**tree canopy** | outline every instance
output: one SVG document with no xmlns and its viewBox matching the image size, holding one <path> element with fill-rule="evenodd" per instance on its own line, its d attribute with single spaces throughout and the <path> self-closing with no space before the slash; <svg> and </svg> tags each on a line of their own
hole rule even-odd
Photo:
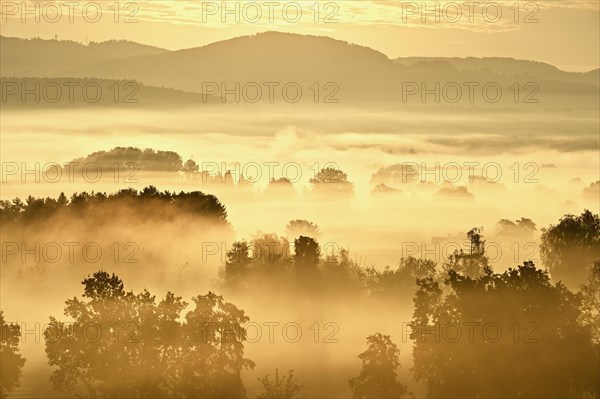
<svg viewBox="0 0 600 399">
<path fill-rule="evenodd" d="M 569 214 L 560 219 L 558 224 L 542 229 L 540 252 L 543 264 L 547 267 L 553 279 L 563 281 L 570 289 L 577 289 L 586 279 L 593 262 L 600 259 L 600 219 L 598 214 L 594 214 L 586 209 L 580 216 Z"/>
<path fill-rule="evenodd" d="M 88 192 L 75 193 L 68 199 L 62 192 L 57 199 L 49 198 L 37 198 L 29 195 L 24 202 L 19 197 L 11 201 L 0 200 L 0 223 L 33 223 L 47 220 L 54 216 L 61 215 L 71 215 L 79 217 L 85 217 L 89 220 L 98 220 L 98 215 L 111 214 L 120 211 L 125 212 L 128 216 L 144 220 L 151 218 L 166 220 L 179 216 L 187 215 L 207 218 L 219 224 L 227 222 L 227 211 L 215 195 L 205 194 L 199 191 L 174 193 L 167 191 L 162 192 L 153 186 L 149 186 L 138 192 L 134 189 L 124 189 L 112 194 Z"/>
<path fill-rule="evenodd" d="M 245 398 L 246 392 L 240 376 L 243 369 L 254 367 L 254 363 L 244 357 L 245 325 L 249 320 L 243 311 L 212 292 L 192 298 L 194 309 L 182 314 L 188 304 L 170 292 L 159 302 L 146 290 L 136 294 L 125 290 L 124 283 L 118 276 L 100 271 L 83 280 L 84 290 L 82 299 L 67 299 L 64 314 L 74 321 L 68 323 L 53 317 L 44 333 L 49 365 L 57 367 L 50 377 L 55 389 L 96 397 L 115 398 L 150 397 L 178 397 Z"/>
</svg>

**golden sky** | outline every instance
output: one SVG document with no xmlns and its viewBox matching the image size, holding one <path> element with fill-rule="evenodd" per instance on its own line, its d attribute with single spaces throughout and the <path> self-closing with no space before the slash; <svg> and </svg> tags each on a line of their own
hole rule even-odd
<svg viewBox="0 0 600 399">
<path fill-rule="evenodd" d="M 104 0 L 90 1 L 14 1 L 0 0 L 2 7 L 1 34 L 5 36 L 54 38 L 74 40 L 79 42 L 124 39 L 174 50 L 200 46 L 216 41 L 271 30 L 327 36 L 371 47 L 393 58 L 402 56 L 509 57 L 547 62 L 566 70 L 585 71 L 600 67 L 600 4 L 599 0 L 487 1 L 458 1 L 442 0 L 436 1 L 364 0 L 342 1 L 309 0 L 287 1 L 221 1 L 165 0 L 123 1 Z"/>
</svg>

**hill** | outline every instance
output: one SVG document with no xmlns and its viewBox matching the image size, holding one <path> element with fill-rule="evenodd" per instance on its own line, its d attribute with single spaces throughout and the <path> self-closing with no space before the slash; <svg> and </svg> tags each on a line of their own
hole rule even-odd
<svg viewBox="0 0 600 399">
<path fill-rule="evenodd" d="M 148 86 L 163 87 L 196 93 L 205 93 L 227 98 L 228 102 L 306 105 L 326 103 L 335 103 L 346 106 L 382 109 L 427 109 L 442 107 L 455 109 L 534 110 L 548 111 L 565 110 L 597 110 L 599 105 L 598 91 L 598 73 L 569 73 L 544 63 L 506 58 L 407 58 L 392 60 L 382 53 L 370 48 L 327 37 L 276 32 L 265 32 L 217 42 L 205 46 L 175 51 L 149 48 L 129 42 L 103 43 L 97 46 L 83 46 L 88 52 L 98 50 L 94 56 L 99 62 L 86 63 L 94 57 L 69 59 L 61 65 L 64 70 L 72 67 L 67 76 L 119 80 L 136 80 Z M 62 42 L 49 43 L 43 40 L 39 45 L 68 45 Z M 471 96 L 468 85 L 471 81 L 477 83 Z M 129 47 L 133 49 L 127 57 L 124 50 Z M 111 45 L 115 48 L 113 52 L 108 51 Z M 424 94 L 433 89 L 434 94 Z M 77 44 L 71 44 L 80 50 Z"/>
<path fill-rule="evenodd" d="M 169 88 L 155 87 L 148 86 L 133 80 L 94 79 L 84 78 L 21 78 L 1 77 L 0 82 L 0 102 L 3 109 L 22 110 L 34 109 L 79 108 L 105 107 L 116 108 L 177 108 L 189 106 L 208 106 L 212 104 L 221 103 L 221 98 L 186 92 Z"/>
<path fill-rule="evenodd" d="M 0 67 L 2 76 L 35 77 L 71 76 L 70 72 L 87 64 L 93 64 L 107 60 L 125 58 L 134 56 L 165 53 L 167 50 L 124 40 L 103 42 L 99 43 L 92 42 L 87 45 L 72 41 L 54 40 L 46 40 L 38 38 L 26 39 L 0 36 Z"/>
</svg>

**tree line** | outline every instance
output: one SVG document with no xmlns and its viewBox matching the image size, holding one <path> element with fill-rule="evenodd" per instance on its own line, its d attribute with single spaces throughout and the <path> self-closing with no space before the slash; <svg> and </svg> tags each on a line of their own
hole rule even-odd
<svg viewBox="0 0 600 399">
<path fill-rule="evenodd" d="M 123 189 L 108 195 L 103 192 L 87 192 L 75 193 L 68 199 L 63 192 L 56 199 L 48 197 L 40 199 L 29 195 L 24 201 L 17 197 L 11 201 L 5 200 L 0 200 L 0 222 L 8 224 L 28 224 L 47 221 L 56 216 L 73 216 L 96 222 L 98 215 L 109 215 L 119 211 L 126 210 L 128 217 L 141 220 L 170 220 L 178 216 L 193 216 L 206 218 L 214 223 L 221 224 L 227 223 L 227 212 L 225 206 L 213 195 L 204 193 L 199 191 L 178 193 L 166 191 L 159 191 L 155 186 L 149 186 L 138 192 L 133 188 Z"/>
</svg>

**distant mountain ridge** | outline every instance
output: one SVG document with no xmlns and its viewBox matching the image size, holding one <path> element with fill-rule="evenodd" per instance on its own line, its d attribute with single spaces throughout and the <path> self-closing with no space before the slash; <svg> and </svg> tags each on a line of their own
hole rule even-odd
<svg viewBox="0 0 600 399">
<path fill-rule="evenodd" d="M 454 57 L 402 57 L 394 59 L 394 62 L 406 66 L 422 66 L 428 63 L 445 63 L 451 65 L 460 71 L 483 71 L 487 70 L 494 73 L 508 76 L 512 76 L 522 74 L 529 74 L 541 78 L 555 80 L 571 80 L 575 82 L 597 84 L 599 84 L 598 73 L 599 69 L 586 72 L 570 72 L 564 71 L 550 64 L 538 61 L 524 60 L 520 60 L 508 57 L 468 57 L 464 58 Z"/>
<path fill-rule="evenodd" d="M 333 38 L 272 32 L 268 32 L 255 35 L 239 37 L 210 44 L 206 46 L 146 56 L 138 56 L 125 59 L 105 61 L 92 66 L 80 69 L 81 76 L 113 77 L 133 77 L 153 85 L 167 86 L 202 93 L 202 84 L 206 82 L 229 82 L 230 84 L 252 82 L 296 82 L 306 89 L 315 82 L 333 82 L 352 79 L 355 85 L 371 84 L 371 71 L 376 70 L 380 73 L 391 76 L 400 67 L 393 64 L 384 54 L 370 48 L 351 44 Z M 138 65 L 145 65 L 142 71 Z"/>
<path fill-rule="evenodd" d="M 113 44 L 116 56 L 110 57 L 106 50 L 112 45 L 98 44 L 99 54 L 82 57 L 80 44 L 71 45 L 64 42 L 50 41 L 36 42 L 40 46 L 75 46 L 72 59 L 67 59 L 61 65 L 67 76 L 119 80 L 136 80 L 150 86 L 163 87 L 196 93 L 207 92 L 207 83 L 219 91 L 211 94 L 236 100 L 232 95 L 225 96 L 221 89 L 238 91 L 248 84 L 261 86 L 263 98 L 268 95 L 267 83 L 273 83 L 280 102 L 283 88 L 289 83 L 301 88 L 304 102 L 321 102 L 328 95 L 334 94 L 333 98 L 346 105 L 377 107 L 381 105 L 406 106 L 406 83 L 429 88 L 439 83 L 442 88 L 447 82 L 479 82 L 482 86 L 489 82 L 500 85 L 504 91 L 502 101 L 496 104 L 488 101 L 463 102 L 458 106 L 471 107 L 569 109 L 598 109 L 598 70 L 585 73 L 566 72 L 546 63 L 506 58 L 439 58 L 409 57 L 392 60 L 377 50 L 328 37 L 276 32 L 265 32 L 253 35 L 238 37 L 194 48 L 172 51 L 145 46 L 129 42 L 117 42 Z M 44 51 L 31 53 L 27 42 L 16 38 L 7 52 L 3 49 L 3 62 L 19 64 L 14 61 L 5 61 L 5 54 L 23 53 L 22 58 L 43 57 Z M 538 86 L 536 103 L 523 105 L 522 98 L 534 91 L 523 87 L 532 82 Z M 510 87 L 516 82 L 520 85 L 519 102 L 513 101 Z M 410 96 L 411 106 L 423 106 L 420 94 Z M 59 69 L 56 65 L 48 72 L 56 74 Z M 94 46 L 82 46 L 93 53 Z M 41 60 L 37 65 L 43 68 Z"/>
<path fill-rule="evenodd" d="M 168 50 L 124 40 L 114 40 L 103 42 L 91 42 L 87 45 L 73 41 L 63 40 L 47 40 L 38 38 L 28 39 L 0 36 L 0 67 L 2 76 L 37 77 L 67 76 L 74 70 L 88 64 L 93 64 L 107 60 L 112 60 L 139 55 L 157 54 L 167 52 Z"/>
</svg>

